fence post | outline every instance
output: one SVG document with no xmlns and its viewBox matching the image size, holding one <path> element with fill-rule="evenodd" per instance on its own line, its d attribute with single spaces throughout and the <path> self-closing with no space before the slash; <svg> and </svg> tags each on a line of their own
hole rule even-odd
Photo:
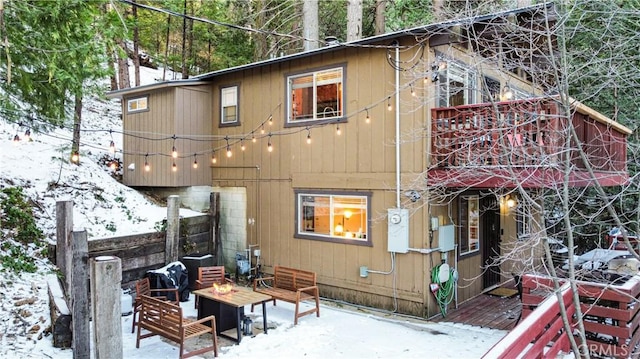
<svg viewBox="0 0 640 359">
<path fill-rule="evenodd" d="M 168 196 L 167 205 L 167 224 L 166 233 L 165 256 L 165 264 L 176 261 L 178 260 L 179 252 L 180 221 L 179 218 L 179 196 L 175 195 Z"/>
<path fill-rule="evenodd" d="M 71 305 L 72 331 L 72 345 L 74 358 L 89 358 L 90 354 L 90 329 L 89 278 L 87 274 L 89 270 L 88 261 L 88 251 L 87 232 L 83 230 L 81 231 L 73 231 L 70 251 L 72 259 L 69 263 L 69 267 L 71 274 L 69 281 L 70 285 L 69 289 Z"/>
<path fill-rule="evenodd" d="M 73 200 L 56 201 L 56 264 L 63 276 L 63 284 L 65 292 L 69 293 L 70 278 L 71 274 L 67 263 L 71 263 L 71 252 L 70 248 L 71 244 L 71 234 L 73 227 Z"/>
<path fill-rule="evenodd" d="M 94 355 L 94 359 L 123 359 L 121 309 L 121 285 L 122 275 L 120 258 L 112 256 L 100 256 L 91 260 L 91 293 L 93 321 Z"/>
</svg>

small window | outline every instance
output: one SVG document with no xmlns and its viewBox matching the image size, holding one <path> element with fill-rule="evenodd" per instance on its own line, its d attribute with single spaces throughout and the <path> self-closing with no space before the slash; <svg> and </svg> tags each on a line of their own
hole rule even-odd
<svg viewBox="0 0 640 359">
<path fill-rule="evenodd" d="M 128 113 L 137 112 L 148 110 L 148 97 L 146 97 L 148 96 L 130 99 L 127 100 L 127 111 Z"/>
<path fill-rule="evenodd" d="M 370 195 L 353 194 L 349 193 L 339 194 L 299 192 L 296 197 L 297 216 L 296 221 L 296 237 L 300 238 L 330 241 L 364 245 L 372 245 L 369 236 L 369 231 Z"/>
<path fill-rule="evenodd" d="M 463 196 L 459 197 L 459 239 L 460 256 L 467 255 L 479 251 L 480 247 L 479 231 L 480 231 L 479 223 L 480 219 L 479 206 L 479 197 L 476 195 L 472 196 Z"/>
<path fill-rule="evenodd" d="M 342 67 L 338 67 L 324 70 L 294 75 L 287 78 L 288 103 L 288 124 L 306 123 L 313 121 L 338 118 L 343 116 L 343 95 L 344 71 Z"/>
<path fill-rule="evenodd" d="M 230 124 L 237 124 L 239 120 L 238 105 L 238 86 L 231 86 L 227 87 L 220 88 L 220 102 L 221 106 L 220 123 L 221 125 Z"/>
</svg>

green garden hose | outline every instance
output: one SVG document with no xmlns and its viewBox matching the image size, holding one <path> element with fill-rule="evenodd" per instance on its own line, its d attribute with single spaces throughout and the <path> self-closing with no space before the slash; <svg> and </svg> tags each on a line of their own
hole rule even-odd
<svg viewBox="0 0 640 359">
<path fill-rule="evenodd" d="M 454 297 L 455 285 L 455 279 L 453 273 L 449 275 L 449 279 L 443 282 L 440 282 L 440 270 L 442 265 L 439 265 L 433 268 L 431 282 L 437 284 L 438 286 L 437 290 L 433 291 L 435 297 L 443 317 L 445 317 L 448 305 L 451 303 Z"/>
</svg>

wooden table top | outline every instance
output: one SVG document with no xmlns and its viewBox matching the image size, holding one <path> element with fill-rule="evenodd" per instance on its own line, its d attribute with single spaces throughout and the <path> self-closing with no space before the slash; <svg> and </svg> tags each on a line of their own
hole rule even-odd
<svg viewBox="0 0 640 359">
<path fill-rule="evenodd" d="M 194 291 L 193 294 L 231 306 L 240 307 L 251 304 L 258 304 L 272 299 L 271 296 L 255 292 L 250 288 L 234 285 L 229 293 L 221 294 L 214 291 L 212 287 L 210 287 Z"/>
</svg>

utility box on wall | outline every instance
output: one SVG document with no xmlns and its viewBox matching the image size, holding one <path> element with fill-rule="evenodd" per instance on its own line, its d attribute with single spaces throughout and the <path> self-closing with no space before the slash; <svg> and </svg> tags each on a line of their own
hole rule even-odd
<svg viewBox="0 0 640 359">
<path fill-rule="evenodd" d="M 388 210 L 388 251 L 398 253 L 408 253 L 409 241 L 409 216 L 408 209 L 392 208 Z"/>
</svg>

